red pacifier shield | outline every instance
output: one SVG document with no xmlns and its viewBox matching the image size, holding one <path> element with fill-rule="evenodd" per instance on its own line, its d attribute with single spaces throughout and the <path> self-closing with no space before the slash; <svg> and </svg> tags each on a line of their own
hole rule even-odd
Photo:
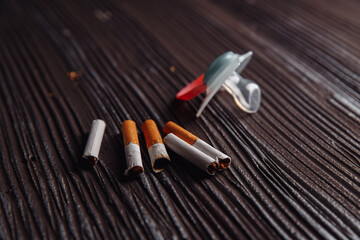
<svg viewBox="0 0 360 240">
<path fill-rule="evenodd" d="M 206 90 L 207 86 L 203 83 L 204 75 L 203 73 L 202 75 L 197 78 L 192 82 L 190 83 L 178 92 L 176 96 L 177 99 L 184 100 L 186 101 L 191 99 L 197 96 Z"/>
</svg>

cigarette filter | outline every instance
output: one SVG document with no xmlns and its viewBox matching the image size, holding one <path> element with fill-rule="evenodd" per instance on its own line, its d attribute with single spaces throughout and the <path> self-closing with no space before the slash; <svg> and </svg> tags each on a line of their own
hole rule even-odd
<svg viewBox="0 0 360 240">
<path fill-rule="evenodd" d="M 193 164 L 212 175 L 214 175 L 216 171 L 217 167 L 217 164 L 215 160 L 209 156 L 189 144 L 178 137 L 172 133 L 170 133 L 164 138 L 164 142 L 168 147 L 181 156 L 186 159 Z"/>
<path fill-rule="evenodd" d="M 154 172 L 159 172 L 163 171 L 165 167 L 169 164 L 170 160 L 164 144 L 163 143 L 162 138 L 160 134 L 156 124 L 153 120 L 149 119 L 150 120 L 146 120 L 142 125 L 142 128 L 144 135 L 147 147 L 151 162 L 152 166 Z"/>
<path fill-rule="evenodd" d="M 231 158 L 213 147 L 197 137 L 183 128 L 171 121 L 167 122 L 162 130 L 167 134 L 172 133 L 180 138 L 184 141 L 191 145 L 202 152 L 208 155 L 215 160 L 218 164 L 218 168 L 221 169 L 225 169 L 229 166 L 231 162 Z"/>
<path fill-rule="evenodd" d="M 86 145 L 82 158 L 84 167 L 90 167 L 96 164 L 97 163 L 101 145 L 106 125 L 104 121 L 99 119 L 95 120 L 93 120 L 91 128 Z"/>
<path fill-rule="evenodd" d="M 123 142 L 124 141 L 127 168 L 125 171 L 125 175 L 134 175 L 139 174 L 143 172 L 143 167 L 139 143 L 137 131 L 135 122 L 131 120 L 127 120 L 122 123 Z"/>
</svg>

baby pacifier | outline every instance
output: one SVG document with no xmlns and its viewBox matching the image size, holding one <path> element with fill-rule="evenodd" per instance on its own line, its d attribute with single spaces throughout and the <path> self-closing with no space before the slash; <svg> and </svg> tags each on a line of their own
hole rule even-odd
<svg viewBox="0 0 360 240">
<path fill-rule="evenodd" d="M 253 81 L 244 78 L 240 75 L 243 70 L 251 59 L 254 52 L 250 51 L 242 55 L 230 51 L 223 54 L 213 61 L 205 73 L 200 76 L 177 93 L 176 98 L 187 101 L 191 99 L 205 91 L 206 91 L 206 95 L 195 117 L 199 117 L 207 105 L 219 89 L 223 89 L 230 93 L 239 108 L 248 113 L 253 113 L 257 112 L 260 106 L 261 98 L 261 91 L 259 85 Z"/>
</svg>

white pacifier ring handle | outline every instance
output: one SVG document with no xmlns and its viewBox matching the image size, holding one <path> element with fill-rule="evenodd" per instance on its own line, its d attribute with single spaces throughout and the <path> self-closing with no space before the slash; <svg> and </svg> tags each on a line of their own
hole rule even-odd
<svg viewBox="0 0 360 240">
<path fill-rule="evenodd" d="M 206 95 L 195 117 L 199 117 L 207 105 L 219 89 L 222 87 L 232 95 L 237 106 L 247 113 L 253 113 L 257 112 L 260 106 L 261 98 L 261 91 L 259 85 L 253 81 L 243 78 L 240 74 L 249 62 L 254 52 L 251 51 L 242 55 L 236 54 L 232 52 L 228 52 L 220 56 L 213 62 L 205 73 L 204 82 L 207 86 Z"/>
</svg>

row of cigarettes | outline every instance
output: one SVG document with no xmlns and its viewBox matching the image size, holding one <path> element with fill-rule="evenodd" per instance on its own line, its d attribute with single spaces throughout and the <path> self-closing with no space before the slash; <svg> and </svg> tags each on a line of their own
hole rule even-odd
<svg viewBox="0 0 360 240">
<path fill-rule="evenodd" d="M 156 124 L 153 120 L 149 119 L 142 124 L 142 128 L 148 151 L 150 158 L 153 171 L 157 173 L 163 171 L 166 166 L 170 163 L 170 158 L 166 150 L 165 145 L 173 151 L 201 169 L 212 175 L 218 170 L 224 170 L 231 164 L 231 158 L 200 139 L 175 123 L 170 121 L 164 125 L 163 131 L 166 135 L 163 140 Z M 122 123 L 122 129 L 127 167 L 125 171 L 125 175 L 134 175 L 144 172 L 143 167 L 137 130 L 135 121 L 127 120 Z M 106 125 L 103 120 L 98 119 L 93 121 L 91 129 L 83 156 L 83 158 L 87 166 L 93 166 L 97 162 Z"/>
</svg>

